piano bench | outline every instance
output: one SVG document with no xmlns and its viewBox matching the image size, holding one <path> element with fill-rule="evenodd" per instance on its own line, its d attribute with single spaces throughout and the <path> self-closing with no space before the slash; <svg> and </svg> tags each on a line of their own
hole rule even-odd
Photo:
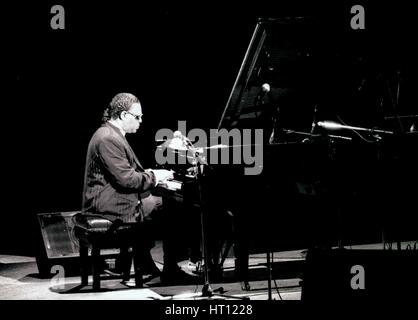
<svg viewBox="0 0 418 320">
<path fill-rule="evenodd" d="M 122 278 L 123 281 L 128 281 L 130 276 L 132 257 L 130 250 L 133 246 L 133 237 L 127 237 L 134 229 L 137 223 L 124 223 L 118 224 L 114 223 L 109 220 L 99 217 L 83 217 L 82 223 L 80 223 L 80 214 L 75 221 L 74 231 L 79 243 L 81 282 L 81 286 L 88 286 L 88 278 L 90 267 L 91 267 L 93 279 L 93 284 L 92 286 L 94 291 L 99 291 L 101 287 L 101 274 L 103 270 L 103 262 L 101 258 L 101 250 L 116 248 L 120 249 L 120 254 Z M 138 288 L 143 288 L 142 273 L 134 256 L 135 286 Z M 91 248 L 91 261 L 89 258 L 89 248 Z"/>
</svg>

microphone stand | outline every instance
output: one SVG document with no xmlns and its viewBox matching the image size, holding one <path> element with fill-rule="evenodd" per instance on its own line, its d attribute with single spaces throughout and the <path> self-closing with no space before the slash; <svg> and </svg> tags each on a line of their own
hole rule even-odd
<svg viewBox="0 0 418 320">
<path fill-rule="evenodd" d="M 377 147 L 377 159 L 380 167 L 381 163 L 382 157 L 381 151 L 383 143 L 382 138 L 379 134 L 393 135 L 395 132 L 391 131 L 377 129 L 367 128 L 344 125 L 337 123 L 329 121 L 318 121 L 318 126 L 328 130 L 337 130 L 344 129 L 356 131 L 363 131 L 373 134 L 374 142 Z M 338 233 L 337 240 L 339 250 L 344 248 L 343 242 L 342 231 L 342 215 L 341 208 L 338 207 Z M 331 147 L 330 155 L 330 159 L 335 163 L 335 148 Z M 382 237 L 383 247 L 385 248 L 386 238 L 384 225 L 382 228 Z M 397 245 L 400 247 L 400 244 Z M 332 145 L 332 139 L 331 142 Z"/>
<path fill-rule="evenodd" d="M 201 164 L 208 166 L 209 164 L 201 157 L 199 153 L 199 149 L 194 147 L 192 143 L 188 139 L 184 144 L 189 152 L 191 152 L 193 159 L 193 165 L 195 174 L 195 178 L 198 186 L 199 203 L 201 220 L 201 229 L 203 260 L 204 282 L 200 296 L 202 298 L 211 298 L 215 297 L 214 292 L 220 292 L 221 294 L 217 293 L 216 296 L 219 297 L 235 299 L 249 300 L 249 297 L 238 297 L 230 295 L 225 295 L 221 293 L 224 292 L 222 287 L 214 290 L 211 288 L 209 276 L 209 260 L 208 253 L 207 232 L 206 227 L 207 219 L 205 202 L 203 190 L 202 185 L 202 181 L 203 173 Z M 199 297 L 199 294 L 193 294 L 194 297 Z M 186 297 L 182 294 L 182 298 Z"/>
</svg>

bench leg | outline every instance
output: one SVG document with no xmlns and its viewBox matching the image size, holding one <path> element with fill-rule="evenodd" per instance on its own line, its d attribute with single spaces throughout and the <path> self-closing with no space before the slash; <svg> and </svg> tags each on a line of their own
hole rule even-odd
<svg viewBox="0 0 418 320">
<path fill-rule="evenodd" d="M 100 249 L 101 248 L 96 245 L 92 245 L 92 263 L 93 283 L 93 290 L 96 291 L 100 290 L 100 284 L 101 268 Z"/>
<path fill-rule="evenodd" d="M 125 246 L 121 246 L 120 251 L 121 266 L 122 278 L 123 281 L 128 281 L 130 280 L 130 276 L 132 263 L 132 255 L 130 251 L 129 253 L 129 247 Z"/>
<path fill-rule="evenodd" d="M 141 254 L 140 250 L 141 250 L 138 246 L 134 246 L 133 251 L 134 273 L 135 271 L 135 286 L 138 288 L 143 288 L 143 279 L 141 265 Z"/>
<path fill-rule="evenodd" d="M 79 243 L 80 253 L 80 265 L 81 281 L 81 285 L 84 286 L 88 285 L 88 272 L 89 274 L 88 265 L 88 247 L 82 244 L 81 240 Z"/>
</svg>

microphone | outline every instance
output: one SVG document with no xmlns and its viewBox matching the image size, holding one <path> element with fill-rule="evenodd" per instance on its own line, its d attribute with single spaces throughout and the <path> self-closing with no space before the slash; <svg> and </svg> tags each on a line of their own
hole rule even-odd
<svg viewBox="0 0 418 320">
<path fill-rule="evenodd" d="M 393 132 L 384 130 L 367 128 L 344 125 L 343 125 L 333 121 L 318 121 L 318 126 L 328 130 L 336 130 L 345 129 L 350 130 L 365 131 L 373 133 L 378 133 L 393 134 Z"/>
<path fill-rule="evenodd" d="M 314 110 L 313 119 L 311 127 L 311 132 L 309 133 L 314 134 L 317 124 L 317 117 L 318 109 L 317 105 L 315 105 Z"/>
<path fill-rule="evenodd" d="M 359 92 L 363 89 L 366 82 L 366 79 L 362 79 L 362 80 L 357 89 Z"/>
<path fill-rule="evenodd" d="M 347 128 L 347 126 L 345 126 L 333 121 L 320 121 L 316 124 L 319 126 L 325 129 L 330 130 L 337 130 Z"/>
<path fill-rule="evenodd" d="M 263 93 L 266 94 L 269 92 L 270 92 L 271 88 L 269 84 L 268 83 L 264 83 L 261 88 Z"/>
<path fill-rule="evenodd" d="M 268 83 L 264 83 L 261 87 L 261 89 L 259 93 L 257 95 L 255 99 L 254 105 L 258 105 L 262 100 L 265 96 L 265 95 L 269 93 L 271 89 L 270 85 Z"/>
<path fill-rule="evenodd" d="M 178 130 L 173 133 L 173 138 L 176 138 L 182 140 L 183 143 L 188 146 L 192 147 L 192 144 L 190 140 L 185 136 L 181 133 L 182 132 Z"/>
<path fill-rule="evenodd" d="M 183 135 L 181 132 L 182 131 L 178 131 L 178 130 L 173 133 L 173 138 L 178 138 L 183 139 L 184 136 Z"/>
</svg>

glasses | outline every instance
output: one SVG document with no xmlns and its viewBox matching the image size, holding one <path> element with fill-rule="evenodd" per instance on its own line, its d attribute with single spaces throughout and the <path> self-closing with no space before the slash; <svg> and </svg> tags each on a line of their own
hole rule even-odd
<svg viewBox="0 0 418 320">
<path fill-rule="evenodd" d="M 142 118 L 142 114 L 140 115 L 136 115 L 128 111 L 125 111 L 128 113 L 132 115 L 133 117 L 134 115 L 134 118 L 138 121 L 140 121 Z"/>
</svg>

